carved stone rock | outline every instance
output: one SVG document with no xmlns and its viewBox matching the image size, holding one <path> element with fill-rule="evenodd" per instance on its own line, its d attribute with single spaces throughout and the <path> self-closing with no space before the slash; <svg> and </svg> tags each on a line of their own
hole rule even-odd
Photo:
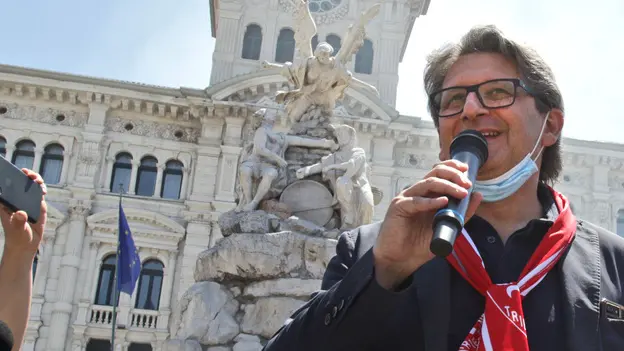
<svg viewBox="0 0 624 351">
<path fill-rule="evenodd" d="M 240 212 L 235 209 L 224 213 L 219 217 L 218 222 L 223 236 L 226 237 L 236 233 L 255 233 L 262 234 L 274 232 L 278 230 L 280 225 L 280 217 L 261 210 L 246 212 Z"/>
</svg>

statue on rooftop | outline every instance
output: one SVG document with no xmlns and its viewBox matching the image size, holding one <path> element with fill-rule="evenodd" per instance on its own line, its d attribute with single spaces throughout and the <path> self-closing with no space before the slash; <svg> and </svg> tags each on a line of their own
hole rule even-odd
<svg viewBox="0 0 624 351">
<path fill-rule="evenodd" d="M 334 49 L 329 43 L 323 42 L 319 43 L 315 50 L 312 49 L 312 38 L 317 34 L 317 28 L 305 0 L 294 0 L 295 6 L 294 18 L 295 28 L 295 40 L 302 62 L 296 64 L 287 61 L 284 65 L 264 62 L 264 68 L 280 68 L 282 73 L 295 88 L 294 90 L 277 92 L 276 102 L 284 104 L 287 115 L 291 122 L 295 123 L 307 119 L 304 115 L 310 107 L 317 106 L 324 115 L 330 116 L 335 107 L 337 102 L 343 98 L 345 89 L 353 83 L 375 95 L 379 95 L 377 89 L 371 85 L 355 78 L 345 66 L 362 45 L 366 34 L 365 27 L 380 11 L 380 4 L 375 5 L 361 15 L 357 23 L 350 26 L 343 40 L 340 50 L 333 57 Z M 315 118 L 316 114 L 312 114 L 309 118 Z"/>
</svg>

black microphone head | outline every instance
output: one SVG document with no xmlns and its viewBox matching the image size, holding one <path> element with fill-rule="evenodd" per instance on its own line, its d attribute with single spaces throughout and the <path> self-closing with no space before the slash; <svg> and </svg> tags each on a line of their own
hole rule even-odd
<svg viewBox="0 0 624 351">
<path fill-rule="evenodd" d="M 487 141 L 483 135 L 479 131 L 473 130 L 465 130 L 457 135 L 453 140 L 450 147 L 450 151 L 451 157 L 459 152 L 470 151 L 477 155 L 480 159 L 480 166 L 486 162 L 488 158 L 488 145 Z"/>
<path fill-rule="evenodd" d="M 5 350 L 9 351 L 13 349 L 14 340 L 12 332 L 6 323 L 2 321 L 0 321 L 0 351 L 5 351 Z"/>
</svg>

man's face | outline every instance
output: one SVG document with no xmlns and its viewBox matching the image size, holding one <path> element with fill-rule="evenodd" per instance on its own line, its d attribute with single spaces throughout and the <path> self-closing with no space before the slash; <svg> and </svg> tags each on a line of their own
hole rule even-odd
<svg viewBox="0 0 624 351">
<path fill-rule="evenodd" d="M 448 117 L 439 117 L 439 133 L 441 150 L 439 159 L 444 160 L 450 158 L 449 150 L 453 138 L 463 131 L 469 129 L 475 129 L 483 133 L 488 132 L 497 132 L 497 136 L 487 136 L 489 157 L 478 173 L 478 179 L 490 179 L 501 175 L 519 163 L 527 154 L 531 152 L 536 142 L 539 142 L 538 148 L 551 145 L 556 141 L 556 135 L 550 133 L 553 128 L 548 122 L 541 141 L 537 141 L 546 114 L 539 113 L 536 107 L 534 98 L 521 88 L 518 88 L 514 104 L 505 108 L 491 109 L 484 108 L 475 93 L 471 92 L 466 98 L 462 113 Z M 442 88 L 478 84 L 492 79 L 509 78 L 520 78 L 515 65 L 500 54 L 486 53 L 475 53 L 461 56 L 448 72 Z M 551 118 L 557 118 L 551 112 Z"/>
</svg>

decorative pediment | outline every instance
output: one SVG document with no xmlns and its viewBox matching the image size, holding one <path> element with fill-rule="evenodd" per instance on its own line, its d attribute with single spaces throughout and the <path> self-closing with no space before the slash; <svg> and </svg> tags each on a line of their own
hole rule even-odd
<svg viewBox="0 0 624 351">
<path fill-rule="evenodd" d="M 207 88 L 206 93 L 214 102 L 221 101 L 245 102 L 260 106 L 260 102 L 267 103 L 271 100 L 278 90 L 289 90 L 287 81 L 280 73 L 270 69 L 261 70 L 241 75 L 219 83 Z M 363 119 L 378 120 L 388 123 L 398 117 L 398 112 L 378 97 L 365 91 L 355 84 L 345 90 L 345 96 L 339 105 L 345 107 L 335 112 L 354 119 Z"/>
<path fill-rule="evenodd" d="M 185 233 L 185 228 L 181 225 L 173 220 L 163 215 L 153 212 L 141 209 L 131 208 L 124 208 L 124 212 L 134 239 L 139 246 L 162 244 L 169 247 L 174 246 L 182 239 Z M 93 236 L 103 242 L 116 242 L 116 238 L 118 225 L 118 209 L 113 209 L 93 214 L 87 218 L 87 225 L 93 232 Z"/>
</svg>

